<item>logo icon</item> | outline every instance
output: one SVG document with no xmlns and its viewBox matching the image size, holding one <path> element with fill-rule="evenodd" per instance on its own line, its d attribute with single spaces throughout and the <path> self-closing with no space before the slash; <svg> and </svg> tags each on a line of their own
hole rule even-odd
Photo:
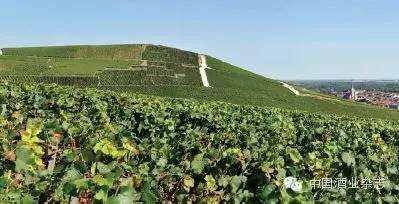
<svg viewBox="0 0 399 204">
<path fill-rule="evenodd" d="M 284 184 L 287 189 L 291 189 L 296 192 L 300 192 L 302 189 L 302 184 L 294 177 L 288 177 L 284 179 Z"/>
</svg>

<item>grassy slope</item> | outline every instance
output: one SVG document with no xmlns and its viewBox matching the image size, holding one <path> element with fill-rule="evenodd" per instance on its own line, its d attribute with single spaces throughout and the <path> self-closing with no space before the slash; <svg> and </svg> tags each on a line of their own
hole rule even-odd
<svg viewBox="0 0 399 204">
<path fill-rule="evenodd" d="M 143 45 L 76 45 L 74 46 L 61 46 L 39 47 L 10 48 L 4 48 L 3 51 L 5 55 L 14 56 L 27 56 L 46 57 L 69 58 L 82 58 L 121 59 L 137 59 L 141 57 L 141 52 Z"/>
<path fill-rule="evenodd" d="M 0 73 L 5 74 L 10 74 L 33 75 L 39 74 L 50 75 L 92 75 L 99 71 L 101 71 L 108 67 L 123 69 L 128 68 L 131 64 L 136 64 L 139 62 L 136 60 L 120 59 L 116 60 L 108 59 L 101 59 L 69 58 L 47 57 L 41 57 L 9 56 L 2 56 L 0 59 Z"/>
<path fill-rule="evenodd" d="M 207 71 L 211 86 L 215 88 L 221 88 L 225 90 L 224 94 L 231 95 L 230 96 L 230 100 L 237 103 L 243 103 L 261 106 L 269 106 L 282 108 L 303 110 L 313 112 L 324 112 L 331 113 L 364 117 L 373 117 L 397 120 L 399 119 L 399 111 L 396 111 L 363 104 L 339 100 L 326 96 L 322 97 L 318 95 L 313 95 L 308 92 L 309 96 L 296 96 L 287 89 L 283 87 L 277 82 L 255 74 L 221 61 L 211 57 L 208 57 L 208 66 L 214 69 Z M 229 90 L 233 90 L 235 89 L 241 90 L 233 95 L 229 94 Z"/>
<path fill-rule="evenodd" d="M 112 89 L 117 90 L 172 97 L 187 98 L 194 98 L 204 100 L 224 101 L 239 104 L 274 107 L 297 110 L 303 110 L 313 112 L 322 112 L 365 117 L 371 117 L 395 120 L 399 120 L 399 112 L 361 104 L 342 101 L 328 97 L 324 97 L 314 94 L 309 94 L 313 96 L 296 96 L 277 81 L 266 78 L 216 59 L 212 57 L 208 57 L 208 66 L 213 69 L 207 71 L 209 80 L 212 88 L 180 86 L 182 87 L 170 86 L 165 86 L 112 87 Z M 7 74 L 8 67 L 19 67 L 12 70 L 18 74 L 28 74 L 32 73 L 50 75 L 54 74 L 81 75 L 91 75 L 108 67 L 121 68 L 126 68 L 133 64 L 138 63 L 137 58 L 137 49 L 142 48 L 137 45 L 115 45 L 111 46 L 84 46 L 62 47 L 37 48 L 9 49 L 5 51 L 13 56 L 0 56 L 0 74 Z M 185 59 L 189 62 L 194 60 L 189 55 L 177 55 L 179 59 Z M 151 55 L 145 56 L 149 58 L 163 57 L 154 51 Z M 35 56 L 16 56 L 14 55 L 37 55 Z M 179 52 L 179 50 L 174 49 L 173 52 Z M 106 89 L 110 89 L 110 87 L 102 87 Z M 113 49 L 117 53 L 112 53 Z"/>
</svg>

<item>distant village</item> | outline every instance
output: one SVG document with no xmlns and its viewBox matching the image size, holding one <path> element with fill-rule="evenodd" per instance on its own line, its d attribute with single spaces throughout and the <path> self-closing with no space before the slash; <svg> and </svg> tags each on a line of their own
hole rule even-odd
<svg viewBox="0 0 399 204">
<path fill-rule="evenodd" d="M 342 92 L 332 92 L 329 94 L 333 94 L 344 99 L 351 100 L 359 102 L 363 102 L 374 105 L 378 106 L 385 107 L 392 109 L 399 109 L 399 93 L 395 93 L 376 91 L 361 90 L 357 90 L 352 86 L 353 87 L 349 90 Z"/>
</svg>

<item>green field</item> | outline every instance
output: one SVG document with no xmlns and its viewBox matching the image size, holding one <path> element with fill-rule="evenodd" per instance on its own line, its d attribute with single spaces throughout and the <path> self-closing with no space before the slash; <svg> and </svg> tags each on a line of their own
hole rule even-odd
<svg viewBox="0 0 399 204">
<path fill-rule="evenodd" d="M 7 48 L 3 49 L 4 56 L 0 56 L 0 79 L 7 81 L 19 83 L 56 83 L 62 85 L 72 85 L 82 87 L 96 87 L 101 89 L 182 98 L 193 98 L 203 100 L 223 101 L 238 104 L 273 107 L 295 110 L 301 110 L 320 113 L 329 113 L 370 118 L 379 118 L 393 120 L 399 120 L 399 111 L 391 110 L 347 101 L 343 101 L 316 93 L 302 90 L 307 96 L 296 96 L 277 81 L 261 76 L 224 62 L 207 55 L 208 66 L 213 69 L 206 70 L 211 88 L 203 88 L 198 69 L 198 55 L 194 53 L 162 46 L 146 45 L 111 45 L 109 46 L 68 46 L 21 48 Z"/>
</svg>

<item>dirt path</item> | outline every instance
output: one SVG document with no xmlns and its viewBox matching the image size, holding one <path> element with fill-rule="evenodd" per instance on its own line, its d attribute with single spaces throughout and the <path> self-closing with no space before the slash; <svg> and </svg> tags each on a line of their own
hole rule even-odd
<svg viewBox="0 0 399 204">
<path fill-rule="evenodd" d="M 208 65 L 207 67 L 206 56 L 202 54 L 199 54 L 199 65 L 200 65 L 199 69 L 201 77 L 202 82 L 204 87 L 210 87 L 206 72 L 205 68 L 206 69 L 209 69 Z"/>
<path fill-rule="evenodd" d="M 281 82 L 283 85 L 285 87 L 295 94 L 295 95 L 300 96 L 301 95 L 299 91 L 298 91 L 293 87 L 290 85 L 283 82 Z"/>
</svg>

